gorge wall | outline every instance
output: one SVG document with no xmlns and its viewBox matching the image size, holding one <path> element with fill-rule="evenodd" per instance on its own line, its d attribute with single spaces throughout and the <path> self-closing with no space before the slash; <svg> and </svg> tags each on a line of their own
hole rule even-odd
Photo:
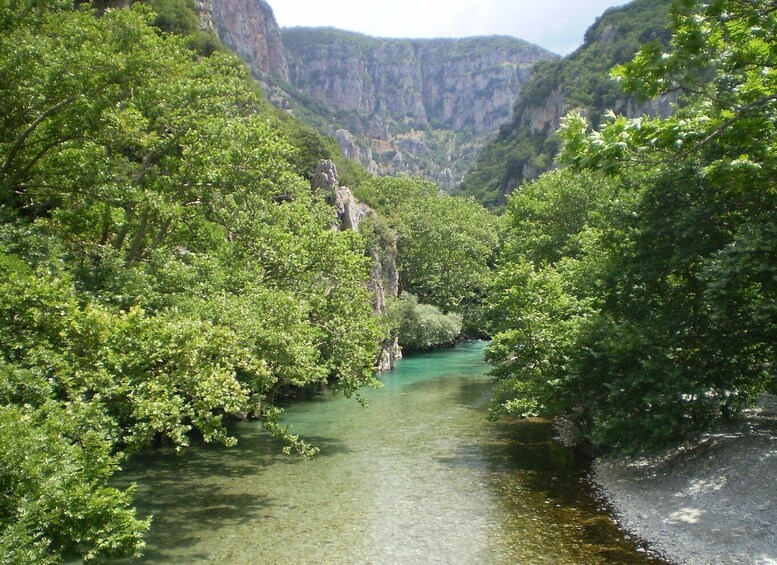
<svg viewBox="0 0 777 565">
<path fill-rule="evenodd" d="M 451 191 L 457 194 L 471 195 L 489 207 L 497 208 L 504 205 L 507 195 L 524 181 L 533 179 L 554 166 L 554 159 L 560 147 L 560 140 L 556 132 L 564 115 L 571 111 L 577 111 L 587 116 L 594 126 L 598 125 L 608 110 L 631 117 L 642 115 L 667 115 L 673 112 L 673 97 L 644 101 L 624 93 L 610 75 L 612 68 L 630 60 L 643 44 L 654 41 L 669 42 L 668 15 L 672 0 L 634 0 L 623 6 L 609 9 L 587 30 L 583 45 L 570 55 L 538 66 L 518 95 L 511 120 L 500 127 L 498 136 L 484 147 L 462 184 Z"/>
<path fill-rule="evenodd" d="M 255 73 L 287 78 L 288 72 L 284 49 L 279 28 L 270 5 L 263 0 L 195 0 L 195 8 L 199 16 L 201 29 L 215 33 L 221 41 L 243 59 Z"/>
<path fill-rule="evenodd" d="M 372 173 L 383 174 L 405 173 L 425 176 L 450 189 L 459 182 L 490 134 L 511 117 L 513 103 L 537 63 L 557 57 L 537 46 L 515 38 L 495 37 L 417 40 L 377 38 L 330 28 L 292 28 L 280 30 L 269 4 L 263 0 L 195 0 L 202 28 L 215 32 L 223 42 L 244 60 L 264 85 L 270 100 L 338 140 L 344 154 L 362 162 Z"/>
<path fill-rule="evenodd" d="M 356 199 L 348 187 L 340 186 L 335 162 L 329 160 L 323 160 L 318 163 L 311 184 L 311 190 L 320 195 L 333 206 L 335 214 L 333 228 L 338 231 L 359 231 L 359 226 L 364 219 L 377 214 L 374 210 Z M 366 251 L 373 261 L 368 288 L 372 294 L 374 315 L 382 317 L 386 315 L 388 302 L 397 299 L 399 292 L 399 274 L 397 266 L 398 247 L 398 233 L 394 230 L 391 242 L 383 246 L 377 245 L 369 247 Z M 396 360 L 403 358 L 398 335 L 386 336 L 381 343 L 376 365 L 377 371 L 385 371 L 394 368 Z"/>
<path fill-rule="evenodd" d="M 468 129 L 476 133 L 494 130 L 511 116 L 512 103 L 538 61 L 554 58 L 552 54 L 535 45 L 511 37 L 491 37 L 423 40 L 381 39 L 329 28 L 292 28 L 281 31 L 287 55 L 290 83 L 316 100 L 335 109 L 402 122 L 411 127 L 422 128 L 431 125 L 458 131 Z M 362 133 L 373 133 L 366 129 Z"/>
<path fill-rule="evenodd" d="M 511 118 L 513 103 L 537 62 L 556 58 L 550 52 L 521 40 L 508 37 L 415 40 L 377 38 L 330 28 L 290 28 L 281 31 L 287 59 L 289 83 L 315 103 L 330 110 L 331 121 L 338 127 L 333 131 L 344 153 L 363 162 L 372 173 L 387 174 L 403 173 L 426 176 L 448 190 L 459 182 L 489 135 Z"/>
</svg>

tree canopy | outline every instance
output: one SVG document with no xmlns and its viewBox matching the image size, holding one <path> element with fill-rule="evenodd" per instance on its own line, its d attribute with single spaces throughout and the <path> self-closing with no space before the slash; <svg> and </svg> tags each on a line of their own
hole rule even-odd
<svg viewBox="0 0 777 565">
<path fill-rule="evenodd" d="M 515 254 L 502 267 L 492 305 L 497 311 L 497 336 L 490 352 L 504 381 L 501 408 L 520 413 L 562 414 L 578 423 L 582 434 L 598 445 L 634 449 L 663 445 L 696 434 L 721 417 L 733 417 L 761 392 L 774 386 L 777 279 L 777 240 L 775 174 L 777 100 L 775 48 L 777 9 L 772 2 L 713 1 L 705 4 L 682 0 L 673 5 L 671 49 L 652 43 L 613 73 L 628 91 L 643 98 L 680 91 L 680 104 L 675 114 L 668 118 L 611 116 L 594 132 L 579 114 L 568 115 L 561 130 L 564 160 L 574 171 L 545 177 L 519 191 L 510 202 Z M 567 217 L 566 205 L 552 212 L 565 220 L 534 223 L 550 201 L 533 195 L 551 190 L 570 191 L 584 213 Z M 597 179 L 579 171 L 594 168 L 607 176 Z"/>
<path fill-rule="evenodd" d="M 73 9 L 73 2 L 0 1 L 0 218 L 0 488 L 0 552 L 14 562 L 47 563 L 74 556 L 90 561 L 139 552 L 147 522 L 135 519 L 130 490 L 122 493 L 107 483 L 125 454 L 163 443 L 181 449 L 195 439 L 232 445 L 227 419 L 254 415 L 301 452 L 312 449 L 279 425 L 275 396 L 286 389 L 328 382 L 348 395 L 376 382 L 373 372 L 380 332 L 366 287 L 371 263 L 359 234 L 331 230 L 335 211 L 311 192 L 305 175 L 325 143 L 312 138 L 298 150 L 286 137 L 301 138 L 306 130 L 277 118 L 239 60 L 219 50 L 204 56 L 191 48 L 190 37 L 160 32 L 157 16 L 145 5 L 107 11 L 97 18 L 89 8 Z M 161 7 L 184 8 L 186 3 L 158 3 Z"/>
<path fill-rule="evenodd" d="M 398 260 L 400 291 L 413 294 L 419 303 L 435 306 L 444 313 L 455 313 L 464 315 L 464 327 L 471 332 L 479 329 L 480 311 L 492 265 L 498 246 L 498 219 L 471 198 L 457 197 L 441 194 L 436 185 L 423 179 L 410 177 L 377 177 L 362 185 L 356 194 L 383 215 L 390 226 L 398 231 Z"/>
</svg>

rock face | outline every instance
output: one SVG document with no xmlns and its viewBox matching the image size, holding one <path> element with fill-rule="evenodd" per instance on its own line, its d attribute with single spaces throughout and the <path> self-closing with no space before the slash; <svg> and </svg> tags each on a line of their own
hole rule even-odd
<svg viewBox="0 0 777 565">
<path fill-rule="evenodd" d="M 472 195 L 488 206 L 498 207 L 504 204 L 506 195 L 526 180 L 535 178 L 552 167 L 560 142 L 555 134 L 564 115 L 572 110 L 582 112 L 596 125 L 608 109 L 630 117 L 642 115 L 669 115 L 673 110 L 673 98 L 662 98 L 646 102 L 624 94 L 610 77 L 611 68 L 630 60 L 643 44 L 651 41 L 668 42 L 669 36 L 667 29 L 670 0 L 634 0 L 626 5 L 606 11 L 587 31 L 584 44 L 572 54 L 547 64 L 536 70 L 524 85 L 517 97 L 512 120 L 499 128 L 499 135 L 484 148 L 463 183 L 452 192 Z"/>
<path fill-rule="evenodd" d="M 358 231 L 361 220 L 372 212 L 365 204 L 356 201 L 356 200 L 348 187 L 340 187 L 336 189 L 335 198 L 336 213 L 337 213 L 341 229 L 346 230 Z"/>
<path fill-rule="evenodd" d="M 291 28 L 282 30 L 291 87 L 314 102 L 307 107 L 320 113 L 324 107 L 327 120 L 336 124 L 327 132 L 336 138 L 344 154 L 359 161 L 373 174 L 403 174 L 426 176 L 445 189 L 450 189 L 459 182 L 488 137 L 503 123 L 510 119 L 513 102 L 537 62 L 555 58 L 553 54 L 519 39 L 506 37 L 419 40 L 381 39 L 330 28 Z"/>
<path fill-rule="evenodd" d="M 315 193 L 322 193 L 324 197 L 328 202 L 332 203 L 335 192 L 339 185 L 336 164 L 332 161 L 327 159 L 318 162 L 311 183 L 311 190 Z"/>
<path fill-rule="evenodd" d="M 248 64 L 255 73 L 277 77 L 283 80 L 288 79 L 288 71 L 284 49 L 279 28 L 270 5 L 263 0 L 196 0 L 196 6 L 200 19 L 201 29 L 214 31 L 225 45 L 229 47 Z"/>
<path fill-rule="evenodd" d="M 213 19 L 213 0 L 195 0 L 195 9 L 199 18 L 199 26 L 201 30 L 212 32 L 218 36 L 218 31 L 215 23 Z"/>
<path fill-rule="evenodd" d="M 430 124 L 456 131 L 468 129 L 475 133 L 491 131 L 510 118 L 513 101 L 528 77 L 534 64 L 556 57 L 539 47 L 514 38 L 504 37 L 422 40 L 380 39 L 329 28 L 292 28 L 283 30 L 282 35 L 287 55 L 290 83 L 318 101 L 336 109 L 355 113 L 361 117 L 378 116 L 416 128 L 423 128 Z M 362 124 L 361 130 L 354 133 L 377 137 L 368 124 Z"/>
<path fill-rule="evenodd" d="M 363 164 L 370 174 L 377 175 L 380 170 L 374 158 L 371 147 L 364 147 L 359 144 L 354 136 L 346 129 L 340 128 L 335 131 L 334 137 L 337 142 L 344 157 L 357 161 Z"/>
<path fill-rule="evenodd" d="M 358 231 L 360 222 L 368 216 L 375 213 L 371 208 L 355 199 L 349 188 L 339 186 L 336 165 L 330 160 L 323 160 L 318 163 L 310 188 L 333 206 L 336 217 L 333 225 L 334 229 L 342 231 L 349 230 Z M 369 249 L 368 252 L 374 262 L 368 287 L 373 294 L 373 308 L 376 314 L 382 316 L 386 314 L 387 297 L 397 298 L 399 290 L 399 277 L 396 265 L 397 249 L 397 237 L 387 249 Z M 403 357 L 398 342 L 398 337 L 391 337 L 382 342 L 376 365 L 377 370 L 384 371 L 392 369 L 396 360 Z"/>
<path fill-rule="evenodd" d="M 487 138 L 499 125 L 510 119 L 512 106 L 535 63 L 556 57 L 542 48 L 514 38 L 500 37 L 424 40 L 379 39 L 329 28 L 293 28 L 280 31 L 270 6 L 263 0 L 194 0 L 202 29 L 216 33 L 220 39 L 249 65 L 273 104 L 289 112 L 316 116 L 319 130 L 338 139 L 342 152 L 361 162 L 372 174 L 406 174 L 426 176 L 447 190 L 459 182 Z"/>
<path fill-rule="evenodd" d="M 420 63 L 424 93 L 424 103 L 430 118 L 455 131 L 469 129 L 476 133 L 492 131 L 510 118 L 514 99 L 530 76 L 532 68 L 537 62 L 554 58 L 552 54 L 538 47 L 513 38 L 501 37 L 446 39 L 425 41 L 415 43 Z"/>
</svg>

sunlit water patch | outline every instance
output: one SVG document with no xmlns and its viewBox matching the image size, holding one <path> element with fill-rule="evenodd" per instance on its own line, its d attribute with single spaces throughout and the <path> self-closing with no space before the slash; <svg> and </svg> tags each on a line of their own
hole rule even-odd
<svg viewBox="0 0 777 565">
<path fill-rule="evenodd" d="M 288 407 L 284 422 L 322 451 L 314 461 L 284 455 L 257 423 L 241 423 L 234 429 L 239 439 L 237 448 L 195 447 L 180 456 L 162 451 L 131 463 L 121 480 L 138 482 L 137 505 L 141 514 L 155 516 L 143 560 L 152 563 L 309 564 L 570 564 L 655 563 L 620 532 L 599 505 L 585 479 L 585 466 L 572 451 L 552 443 L 550 425 L 542 422 L 487 422 L 485 417 L 492 384 L 482 359 L 483 343 L 460 344 L 456 349 L 408 358 L 382 378 L 385 387 L 367 392 L 370 408 L 362 408 L 352 399 L 332 398 L 327 392 Z"/>
</svg>

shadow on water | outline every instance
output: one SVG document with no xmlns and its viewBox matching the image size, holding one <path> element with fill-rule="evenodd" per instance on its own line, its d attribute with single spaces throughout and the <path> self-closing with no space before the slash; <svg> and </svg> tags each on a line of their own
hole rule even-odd
<svg viewBox="0 0 777 565">
<path fill-rule="evenodd" d="M 251 458 L 241 461 L 218 462 L 216 450 L 204 450 L 199 453 L 180 456 L 172 454 L 159 454 L 131 462 L 127 467 L 127 472 L 138 485 L 135 500 L 137 507 L 141 509 L 140 517 L 153 516 L 152 528 L 149 537 L 150 544 L 144 552 L 144 559 L 155 561 L 173 559 L 179 548 L 197 544 L 204 536 L 212 535 L 212 531 L 234 526 L 246 520 L 262 520 L 274 503 L 268 496 L 234 490 L 229 484 L 201 480 L 207 476 L 250 477 L 268 463 Z M 205 559 L 205 555 L 191 554 L 192 559 Z"/>
<path fill-rule="evenodd" d="M 261 484 L 265 471 L 287 467 L 289 473 L 295 473 L 294 468 L 309 464 L 308 460 L 296 455 L 285 455 L 281 452 L 285 444 L 270 437 L 257 422 L 237 424 L 235 430 L 240 439 L 238 445 L 231 448 L 220 446 L 199 446 L 178 454 L 169 448 L 131 459 L 114 485 L 124 489 L 132 482 L 138 486 L 134 499 L 141 518 L 153 516 L 152 524 L 142 561 L 175 563 L 185 548 L 198 545 L 218 532 L 228 533 L 230 529 L 249 523 L 261 524 L 274 518 L 277 508 L 288 506 L 281 494 L 262 492 Z M 321 450 L 318 458 L 338 457 L 350 453 L 350 449 L 339 439 L 306 433 L 305 440 Z M 186 553 L 188 560 L 210 561 L 212 557 L 193 550 Z"/>
<path fill-rule="evenodd" d="M 459 405 L 465 406 L 468 408 L 482 411 L 484 418 L 487 413 L 487 410 L 490 404 L 493 385 L 493 381 L 490 379 L 486 380 L 462 380 L 454 394 L 453 400 Z"/>
<path fill-rule="evenodd" d="M 584 547 L 586 565 L 667 564 L 662 559 L 646 551 L 646 545 L 621 531 L 610 515 L 606 505 L 593 490 L 589 477 L 591 459 L 553 441 L 554 432 L 550 421 L 538 419 L 523 420 L 506 418 L 497 422 L 488 423 L 484 434 L 473 441 L 460 443 L 450 455 L 437 458 L 438 462 L 450 467 L 479 465 L 487 468 L 488 485 L 496 497 L 503 501 L 503 506 L 520 517 L 526 509 L 527 499 L 546 513 L 546 520 L 572 523 L 577 531 L 577 537 Z M 472 399 L 481 393 L 479 384 L 468 383 L 461 391 L 461 400 Z M 469 408 L 482 410 L 482 403 L 470 403 Z"/>
<path fill-rule="evenodd" d="M 144 502 L 144 510 L 154 517 L 152 525 L 152 543 L 144 552 L 144 558 L 152 561 L 165 560 L 175 563 L 175 557 L 183 547 L 198 544 L 204 537 L 212 535 L 213 531 L 239 525 L 246 520 L 263 520 L 268 516 L 267 511 L 271 504 L 266 497 L 241 493 L 230 494 L 214 488 L 194 488 L 184 495 L 177 491 L 173 496 L 162 492 L 153 494 L 153 500 Z M 164 512 L 172 505 L 182 506 L 189 509 L 185 514 Z M 198 553 L 189 553 L 190 558 L 207 559 L 206 555 Z"/>
<path fill-rule="evenodd" d="M 155 515 L 144 561 L 158 563 L 222 562 L 227 563 L 505 563 L 613 565 L 653 563 L 617 529 L 586 481 L 586 462 L 552 441 L 552 428 L 546 421 L 485 421 L 493 383 L 482 362 L 482 344 L 465 344 L 455 350 L 410 358 L 397 370 L 382 376 L 386 388 L 368 392 L 372 406 L 364 411 L 353 400 L 334 399 L 329 391 L 314 391 L 303 401 L 290 401 L 284 421 L 292 424 L 292 431 L 322 451 L 313 461 L 281 454 L 283 444 L 272 439 L 257 422 L 238 423 L 232 428 L 240 443 L 235 447 L 197 446 L 179 456 L 165 450 L 129 461 L 120 480 L 138 483 L 136 502 L 142 516 Z"/>
</svg>

